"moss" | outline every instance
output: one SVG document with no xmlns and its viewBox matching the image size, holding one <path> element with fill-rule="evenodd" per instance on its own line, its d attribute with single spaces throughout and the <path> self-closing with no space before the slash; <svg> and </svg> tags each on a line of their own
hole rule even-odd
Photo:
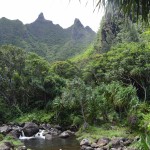
<svg viewBox="0 0 150 150">
<path fill-rule="evenodd" d="M 10 142 L 11 143 L 16 147 L 23 145 L 23 144 L 19 139 L 15 139 L 11 136 L 8 136 L 4 137 L 4 138 L 0 143 L 1 144 L 5 142 Z"/>
</svg>

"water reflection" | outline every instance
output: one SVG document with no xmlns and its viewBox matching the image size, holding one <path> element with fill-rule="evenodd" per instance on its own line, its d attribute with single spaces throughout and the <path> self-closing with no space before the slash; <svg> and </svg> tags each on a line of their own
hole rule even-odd
<svg viewBox="0 0 150 150">
<path fill-rule="evenodd" d="M 80 150 L 79 142 L 73 137 L 69 137 L 71 138 L 64 139 L 58 138 L 54 138 L 51 140 L 37 139 L 23 140 L 23 141 L 27 148 L 29 148 L 33 150 L 60 150 L 58 149 L 67 150 Z"/>
</svg>

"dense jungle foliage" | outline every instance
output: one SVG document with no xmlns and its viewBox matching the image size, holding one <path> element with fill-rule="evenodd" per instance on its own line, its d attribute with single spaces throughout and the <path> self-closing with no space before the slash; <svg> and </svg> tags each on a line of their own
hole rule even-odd
<svg viewBox="0 0 150 150">
<path fill-rule="evenodd" d="M 13 120 L 21 122 L 30 121 L 34 120 L 38 122 L 47 122 L 55 124 L 59 124 L 67 126 L 72 125 L 79 127 L 84 124 L 84 128 L 87 124 L 100 126 L 102 123 L 123 124 L 129 127 L 133 130 L 144 131 L 144 133 L 149 133 L 150 127 L 150 76 L 150 27 L 144 27 L 139 24 L 133 23 L 129 18 L 129 22 L 125 25 L 122 16 L 119 11 L 114 13 L 114 17 L 111 16 L 109 12 L 105 15 L 102 22 L 95 41 L 89 46 L 85 52 L 65 61 L 58 61 L 51 63 L 44 58 L 34 53 L 28 52 L 18 47 L 11 45 L 0 46 L 0 113 L 1 123 Z"/>
</svg>

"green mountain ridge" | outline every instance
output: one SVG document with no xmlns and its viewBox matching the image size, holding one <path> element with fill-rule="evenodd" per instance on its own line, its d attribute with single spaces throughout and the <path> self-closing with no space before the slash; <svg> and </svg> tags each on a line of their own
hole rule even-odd
<svg viewBox="0 0 150 150">
<path fill-rule="evenodd" d="M 79 19 L 75 19 L 74 24 L 70 27 L 66 29 L 64 29 L 59 25 L 54 25 L 52 21 L 48 20 L 45 19 L 43 13 L 41 13 L 35 21 L 30 24 L 28 24 L 24 25 L 21 21 L 17 20 L 10 20 L 4 17 L 0 19 L 0 45 L 11 44 L 20 47 L 24 49 L 28 52 L 34 52 L 50 61 L 63 60 L 65 60 L 74 56 L 84 51 L 91 42 L 95 39 L 96 33 L 89 27 L 88 26 L 84 27 L 80 21 Z"/>
</svg>

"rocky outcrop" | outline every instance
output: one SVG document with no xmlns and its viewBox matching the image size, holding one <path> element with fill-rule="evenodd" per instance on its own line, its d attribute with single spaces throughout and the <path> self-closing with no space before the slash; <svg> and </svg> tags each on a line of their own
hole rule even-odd
<svg viewBox="0 0 150 150">
<path fill-rule="evenodd" d="M 101 25 L 99 31 L 98 31 L 96 40 L 95 44 L 95 48 L 98 53 L 101 53 L 109 51 L 111 47 L 117 44 L 127 42 L 135 42 L 139 41 L 139 34 L 136 25 L 132 23 L 131 19 L 129 18 L 125 18 L 125 17 L 121 12 L 121 11 L 114 8 L 114 10 L 108 9 L 107 14 L 106 12 L 101 22 Z"/>
</svg>

